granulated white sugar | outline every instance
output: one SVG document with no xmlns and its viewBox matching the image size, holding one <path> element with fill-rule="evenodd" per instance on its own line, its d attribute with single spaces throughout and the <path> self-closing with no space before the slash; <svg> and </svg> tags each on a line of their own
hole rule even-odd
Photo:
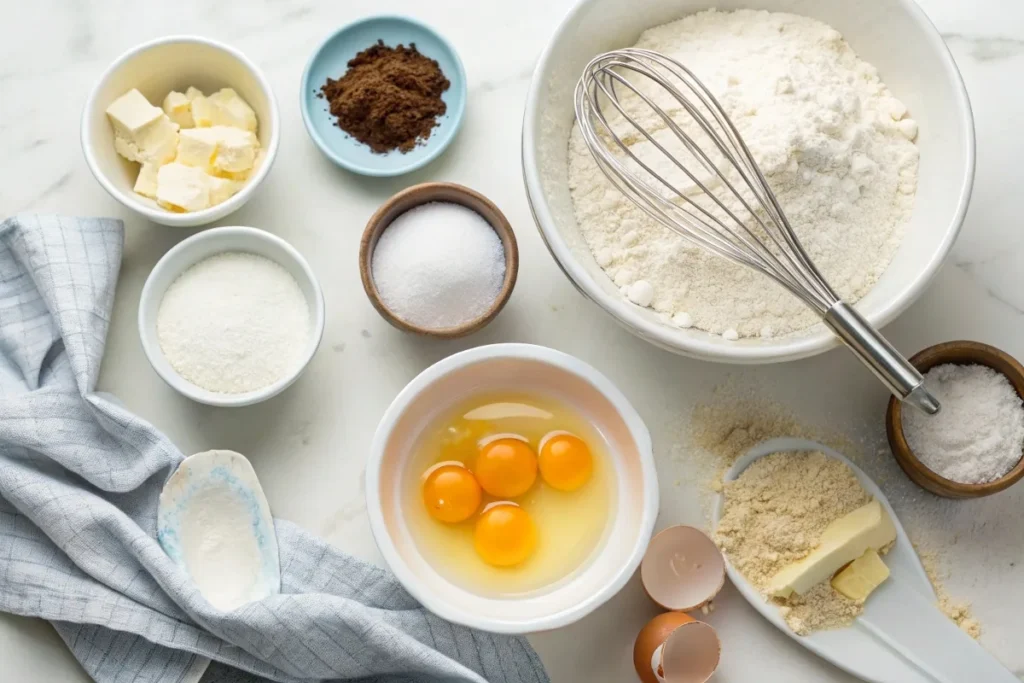
<svg viewBox="0 0 1024 683">
<path fill-rule="evenodd" d="M 225 252 L 205 259 L 183 272 L 169 287 L 160 304 L 157 317 L 157 335 L 162 352 L 175 371 L 192 383 L 209 391 L 228 394 L 246 393 L 269 386 L 295 370 L 305 354 L 310 334 L 310 315 L 308 303 L 297 282 L 282 266 L 262 256 L 241 252 Z"/>
<path fill-rule="evenodd" d="M 392 313 L 405 322 L 428 329 L 443 329 L 457 327 L 480 317 L 490 309 L 500 293 L 505 276 L 505 262 L 503 245 L 496 232 L 484 218 L 470 208 L 455 203 L 433 202 L 413 208 L 395 218 L 381 235 L 374 249 L 371 264 L 373 281 L 384 304 Z"/>
</svg>

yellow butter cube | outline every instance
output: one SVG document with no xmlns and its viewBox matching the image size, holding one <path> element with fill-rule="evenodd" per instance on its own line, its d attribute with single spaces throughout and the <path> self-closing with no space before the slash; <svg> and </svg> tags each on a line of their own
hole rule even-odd
<svg viewBox="0 0 1024 683">
<path fill-rule="evenodd" d="M 157 195 L 157 177 L 159 169 L 159 165 L 152 163 L 143 163 L 134 186 L 134 191 L 139 194 L 150 198 L 155 199 Z"/>
<path fill-rule="evenodd" d="M 206 172 L 211 172 L 213 168 L 213 162 L 218 150 L 218 141 L 219 137 L 215 128 L 193 128 L 181 131 L 179 138 L 176 161 L 182 164 L 202 169 Z"/>
<path fill-rule="evenodd" d="M 175 162 L 160 167 L 157 177 L 157 201 L 162 205 L 172 210 L 191 211 L 198 211 L 210 207 L 210 177 L 200 169 Z"/>
<path fill-rule="evenodd" d="M 179 125 L 180 128 L 185 129 L 194 127 L 194 123 L 191 112 L 191 102 L 185 94 L 177 91 L 171 91 L 164 99 L 161 107 L 170 120 Z"/>
<path fill-rule="evenodd" d="M 133 89 L 123 95 L 108 106 L 106 113 L 113 127 L 115 135 L 114 146 L 118 153 L 131 161 L 163 164 L 175 158 L 178 134 L 178 126 L 168 118 L 161 108 L 151 105 L 137 89 Z"/>
<path fill-rule="evenodd" d="M 831 583 L 832 587 L 846 597 L 859 603 L 865 601 L 868 596 L 889 577 L 890 572 L 875 549 L 868 549 L 863 555 L 856 559 L 832 578 Z"/>
</svg>

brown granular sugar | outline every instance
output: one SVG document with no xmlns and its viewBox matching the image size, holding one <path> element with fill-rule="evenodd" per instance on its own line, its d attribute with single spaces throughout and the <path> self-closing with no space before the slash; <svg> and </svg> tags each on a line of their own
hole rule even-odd
<svg viewBox="0 0 1024 683">
<path fill-rule="evenodd" d="M 428 138 L 437 123 L 437 117 L 445 115 L 446 105 L 441 96 L 450 86 L 437 61 L 420 54 L 414 43 L 389 47 L 379 40 L 376 44 L 361 52 L 348 62 L 348 70 L 339 80 L 328 78 L 319 95 L 328 101 L 331 114 L 337 117 L 336 125 L 357 140 L 367 145 L 376 153 L 384 153 L 397 149 L 404 153 L 413 149 L 419 142 Z"/>
</svg>

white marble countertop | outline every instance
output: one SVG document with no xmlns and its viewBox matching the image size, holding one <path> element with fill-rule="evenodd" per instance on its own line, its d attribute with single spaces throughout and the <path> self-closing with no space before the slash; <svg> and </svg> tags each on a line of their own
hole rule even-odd
<svg viewBox="0 0 1024 683">
<path fill-rule="evenodd" d="M 373 11 L 406 13 L 431 23 L 453 42 L 465 62 L 469 80 L 468 117 L 458 138 L 443 158 L 409 177 L 375 181 L 341 172 L 322 156 L 303 131 L 298 104 L 299 77 L 312 46 L 335 27 L 368 12 L 355 2 L 152 2 L 36 0 L 30 4 L 7 2 L 0 40 L 0 216 L 28 210 L 123 217 L 127 226 L 126 252 L 100 385 L 169 434 L 185 453 L 221 446 L 250 456 L 276 515 L 295 521 L 343 550 L 380 562 L 365 516 L 362 489 L 365 452 L 379 416 L 401 387 L 428 364 L 470 345 L 522 340 L 552 346 L 585 358 L 617 382 L 648 422 L 655 440 L 664 502 L 659 525 L 701 521 L 687 474 L 670 452 L 693 406 L 727 378 L 761 389 L 808 421 L 824 422 L 874 448 L 883 442 L 884 391 L 842 350 L 783 366 L 736 369 L 674 357 L 629 335 L 573 290 L 544 248 L 530 216 L 520 171 L 520 124 L 534 61 L 572 0 L 521 0 L 512 3 L 396 0 L 373 2 Z M 234 44 L 263 67 L 280 100 L 284 141 L 272 174 L 247 207 L 220 223 L 253 225 L 274 231 L 303 252 L 322 280 L 329 314 L 323 344 L 305 375 L 286 393 L 264 404 L 244 409 L 210 409 L 187 401 L 161 382 L 144 358 L 135 325 L 139 293 L 150 268 L 169 247 L 191 233 L 145 223 L 108 197 L 90 175 L 78 147 L 80 108 L 94 80 L 114 57 L 139 42 L 170 33 L 197 33 Z M 1024 4 L 995 0 L 920 0 L 954 51 L 973 101 L 978 133 L 978 166 L 974 196 L 962 235 L 930 289 L 886 333 L 907 353 L 943 340 L 974 337 L 1024 359 L 1024 238 L 1018 206 L 1024 99 L 1019 88 L 1024 61 Z M 427 179 L 462 182 L 490 196 L 507 214 L 519 236 L 522 258 L 519 283 L 508 307 L 489 328 L 467 340 L 443 343 L 412 338 L 389 327 L 370 306 L 360 287 L 356 255 L 362 225 L 378 204 L 398 189 Z M 1024 485 L 987 500 L 948 504 L 902 485 L 887 452 L 868 451 L 880 470 L 891 469 L 912 537 L 917 519 L 943 527 L 949 593 L 972 601 L 985 630 L 982 642 L 1015 671 L 1024 672 L 1024 618 Z M 631 681 L 631 645 L 640 626 L 654 613 L 635 581 L 608 604 L 576 625 L 532 638 L 555 683 Z M 717 680 L 809 682 L 854 680 L 797 647 L 727 589 L 712 617 L 726 648 Z M 0 655 L 5 679 L 25 683 L 87 680 L 52 630 L 42 622 L 0 615 Z"/>
</svg>

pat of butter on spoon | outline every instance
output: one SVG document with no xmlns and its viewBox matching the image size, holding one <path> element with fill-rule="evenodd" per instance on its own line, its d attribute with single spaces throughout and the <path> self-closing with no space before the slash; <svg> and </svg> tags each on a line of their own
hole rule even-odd
<svg viewBox="0 0 1024 683">
<path fill-rule="evenodd" d="M 877 551 L 869 548 L 863 555 L 855 560 L 831 579 L 832 587 L 847 598 L 859 603 L 863 603 L 869 595 L 889 577 L 890 573 Z"/>
<path fill-rule="evenodd" d="M 896 540 L 896 530 L 888 514 L 877 500 L 872 501 L 829 524 L 822 533 L 819 545 L 810 555 L 785 567 L 772 577 L 768 589 L 773 596 L 787 598 L 794 593 L 802 595 L 815 586 L 827 580 L 844 566 L 860 557 L 869 549 L 879 550 Z"/>
<path fill-rule="evenodd" d="M 1019 679 L 954 624 L 938 609 L 936 596 L 918 557 L 891 506 L 878 486 L 842 454 L 824 445 L 804 439 L 782 438 L 763 442 L 743 455 L 724 476 L 725 482 L 735 480 L 755 459 L 774 453 L 800 451 L 817 451 L 842 461 L 851 469 L 865 490 L 886 512 L 895 530 L 895 541 L 884 561 L 891 575 L 866 600 L 863 613 L 848 627 L 814 632 L 806 636 L 798 636 L 788 627 L 777 606 L 766 600 L 726 558 L 726 568 L 730 579 L 747 601 L 774 625 L 801 645 L 855 676 L 873 683 L 963 683 L 968 680 L 989 683 L 1020 683 Z M 718 526 L 724 507 L 724 495 L 718 494 L 712 525 Z"/>
</svg>

